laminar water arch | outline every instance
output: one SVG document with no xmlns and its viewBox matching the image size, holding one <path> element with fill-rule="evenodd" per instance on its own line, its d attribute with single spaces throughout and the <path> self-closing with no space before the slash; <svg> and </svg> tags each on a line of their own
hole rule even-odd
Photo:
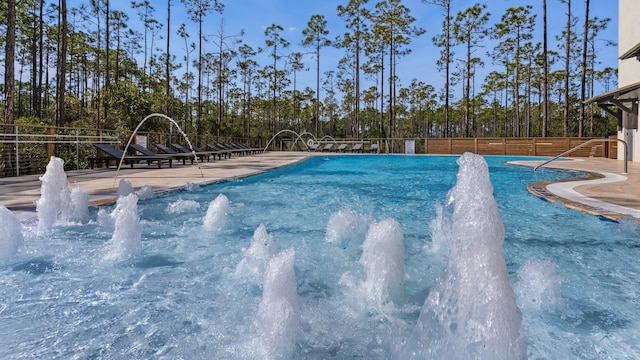
<svg viewBox="0 0 640 360">
<path fill-rule="evenodd" d="M 176 126 L 179 132 L 183 137 L 189 146 L 194 156 L 197 165 L 200 172 L 201 177 L 205 178 L 204 177 L 203 173 L 198 161 L 198 157 L 197 157 L 190 141 L 187 136 L 180 127 L 176 121 L 169 117 L 163 114 L 159 113 L 154 113 L 147 116 L 142 120 L 139 123 L 134 130 L 127 143 L 124 149 L 118 165 L 116 174 L 114 177 L 114 181 L 113 186 L 114 188 L 118 177 L 119 171 L 126 155 L 126 152 L 138 130 L 147 120 L 153 117 L 158 117 L 163 118 L 169 121 Z"/>
</svg>

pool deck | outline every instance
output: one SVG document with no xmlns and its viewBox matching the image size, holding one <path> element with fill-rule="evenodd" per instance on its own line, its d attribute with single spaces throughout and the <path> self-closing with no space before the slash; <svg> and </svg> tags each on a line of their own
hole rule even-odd
<svg viewBox="0 0 640 360">
<path fill-rule="evenodd" d="M 528 188 L 530 192 L 549 201 L 562 201 L 567 207 L 582 211 L 613 220 L 626 216 L 630 216 L 640 219 L 640 163 L 628 162 L 627 173 L 624 173 L 624 164 L 622 160 L 618 160 L 599 158 L 567 158 L 562 160 L 549 163 L 546 167 L 586 172 L 590 175 L 587 179 L 554 182 L 529 184 Z M 535 167 L 543 161 L 523 161 L 518 164 Z"/>
<path fill-rule="evenodd" d="M 121 178 L 130 181 L 135 189 L 145 186 L 151 186 L 156 193 L 184 188 L 190 184 L 199 185 L 248 176 L 299 162 L 310 156 L 332 156 L 338 153 L 279 152 L 267 152 L 269 153 L 218 160 L 191 165 L 174 164 L 170 169 L 166 163 L 160 170 L 156 166 L 137 165 L 132 168 L 122 167 L 117 174 L 115 168 L 71 171 L 66 172 L 68 181 L 72 186 L 76 184 L 89 194 L 91 206 L 112 203 L 117 197 L 118 184 Z M 536 195 L 551 201 L 561 201 L 571 208 L 614 220 L 629 215 L 640 219 L 640 163 L 628 162 L 628 174 L 623 174 L 623 161 L 598 158 L 570 158 L 566 160 L 553 162 L 545 166 L 556 168 L 588 172 L 592 176 L 588 179 L 548 183 L 535 183 L 529 185 L 529 191 Z M 30 175 L 18 177 L 0 178 L 0 204 L 10 209 L 20 218 L 27 218 L 35 216 L 35 202 L 40 196 L 40 175 Z M 518 161 L 517 165 L 536 166 L 542 160 Z"/>
</svg>

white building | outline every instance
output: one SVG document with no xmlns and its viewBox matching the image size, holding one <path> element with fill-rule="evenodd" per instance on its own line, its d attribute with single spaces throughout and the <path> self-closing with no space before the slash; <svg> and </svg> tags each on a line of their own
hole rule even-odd
<svg viewBox="0 0 640 360">
<path fill-rule="evenodd" d="M 638 100 L 640 96 L 640 32 L 637 28 L 640 17 L 640 0 L 619 0 L 618 63 L 618 89 L 601 94 L 585 101 L 589 104 L 594 103 L 618 119 L 618 139 L 624 140 L 628 145 L 628 159 L 640 163 L 640 134 L 638 130 Z M 624 146 L 618 146 L 618 159 L 624 159 Z"/>
</svg>

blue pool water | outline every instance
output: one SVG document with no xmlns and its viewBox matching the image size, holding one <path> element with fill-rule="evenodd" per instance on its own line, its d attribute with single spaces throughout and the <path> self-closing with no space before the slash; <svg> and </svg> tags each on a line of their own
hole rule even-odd
<svg viewBox="0 0 640 360">
<path fill-rule="evenodd" d="M 137 203 L 138 225 L 127 225 L 131 217 L 117 218 L 127 231 L 120 232 L 122 247 L 114 253 L 115 223 L 110 215 L 117 206 L 90 209 L 89 220 L 82 223 L 58 223 L 49 231 L 39 231 L 36 219 L 23 223 L 24 244 L 16 255 L 0 260 L 0 358 L 182 358 L 186 359 L 307 358 L 410 358 L 421 342 L 417 325 L 427 297 L 448 280 L 448 245 L 442 242 L 455 219 L 448 204 L 462 193 L 451 193 L 459 168 L 456 157 L 338 156 L 313 158 L 293 166 L 250 177 L 158 195 Z M 509 313 L 520 330 L 528 358 L 632 359 L 640 357 L 640 277 L 638 223 L 632 219 L 610 222 L 539 199 L 525 189 L 530 182 L 582 177 L 583 174 L 544 169 L 534 173 L 530 168 L 503 164 L 514 158 L 486 157 L 497 208 L 504 225 L 504 261 L 519 311 Z M 486 299 L 457 294 L 461 301 L 446 311 L 454 313 L 469 311 Z M 494 265 L 476 261 L 476 254 L 484 250 L 470 246 L 473 251 L 463 253 L 460 264 Z M 371 285 L 371 278 L 399 280 L 403 286 L 382 289 Z M 465 221 L 470 233 L 484 231 L 484 224 L 472 217 Z M 140 230 L 141 243 L 127 242 Z M 222 212 L 207 214 L 211 203 Z M 375 243 L 376 239 L 392 239 L 393 243 Z M 455 323 L 450 329 L 476 325 Z M 477 349 L 477 358 L 490 358 Z M 499 290 L 498 295 L 509 296 L 509 291 Z"/>
</svg>

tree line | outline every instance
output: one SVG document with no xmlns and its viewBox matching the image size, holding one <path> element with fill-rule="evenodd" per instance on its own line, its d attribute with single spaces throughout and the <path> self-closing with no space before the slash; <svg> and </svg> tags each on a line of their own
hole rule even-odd
<svg viewBox="0 0 640 360">
<path fill-rule="evenodd" d="M 550 0 L 567 12 L 566 22 L 560 34 L 547 34 L 547 0 L 507 9 L 493 25 L 486 5 L 479 3 L 464 9 L 456 7 L 456 0 L 421 0 L 432 11 L 442 13 L 442 27 L 432 37 L 433 48 L 440 53 L 436 66 L 446 80 L 441 90 L 419 79 L 400 79 L 397 73 L 398 60 L 411 52 L 412 41 L 426 32 L 402 0 L 346 0 L 335 9 L 346 30 L 341 34 L 330 34 L 324 14 L 313 14 L 302 32 L 303 42 L 292 45 L 286 38 L 282 25 L 273 24 L 265 29 L 263 44 L 245 44 L 242 33 L 228 33 L 222 20 L 213 35 L 205 36 L 202 26 L 217 14 L 224 14 L 225 5 L 219 0 L 166 0 L 166 18 L 158 18 L 155 7 L 147 0 L 131 1 L 131 11 L 112 10 L 109 0 L 91 0 L 68 10 L 66 0 L 8 0 L 0 3 L 0 54 L 4 58 L 3 111 L 5 124 L 25 122 L 50 125 L 132 130 L 148 113 L 161 112 L 177 120 L 186 132 L 200 136 L 268 138 L 281 129 L 352 138 L 605 136 L 615 132 L 617 123 L 595 108 L 583 105 L 583 100 L 594 95 L 596 83 L 609 90 L 616 86 L 617 69 L 600 67 L 596 42 L 611 20 L 589 16 L 590 0 L 584 0 L 586 12 L 576 15 L 571 0 Z M 197 33 L 188 33 L 186 24 L 173 24 L 171 16 L 177 6 L 184 7 Z M 315 87 L 298 88 L 298 75 L 309 68 L 315 70 Z M 329 46 L 340 50 L 342 58 L 325 60 L 321 55 Z M 475 75 L 489 63 L 496 69 L 480 80 Z M 161 130 L 167 124 L 150 122 L 148 130 Z M 531 34 L 543 31 L 543 42 L 537 42 Z M 542 8 L 543 21 L 534 13 L 534 5 Z M 321 64 L 332 63 L 331 70 L 320 73 Z M 303 55 L 311 53 L 314 61 L 305 64 Z M 141 32 L 132 28 L 132 22 L 142 23 Z M 555 37 L 555 50 L 549 46 L 549 36 Z"/>
</svg>

